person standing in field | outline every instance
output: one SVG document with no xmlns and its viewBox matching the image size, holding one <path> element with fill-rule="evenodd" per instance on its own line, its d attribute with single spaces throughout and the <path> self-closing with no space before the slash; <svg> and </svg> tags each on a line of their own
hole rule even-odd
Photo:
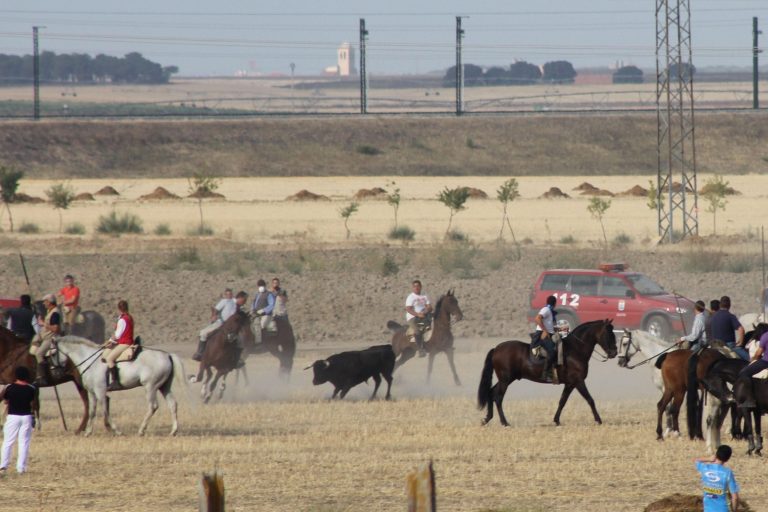
<svg viewBox="0 0 768 512">
<path fill-rule="evenodd" d="M 722 445 L 717 448 L 715 456 L 695 459 L 696 469 L 700 473 L 703 490 L 703 512 L 729 512 L 729 505 L 726 492 L 731 494 L 731 510 L 738 510 L 740 488 L 731 469 L 725 466 L 732 454 L 732 449 L 727 445 Z"/>
<path fill-rule="evenodd" d="M 67 334 L 71 333 L 72 326 L 74 325 L 80 312 L 79 299 L 80 301 L 80 289 L 76 286 L 72 275 L 67 274 L 64 279 L 64 287 L 59 290 L 58 295 L 58 301 L 61 306 L 63 317 L 63 333 Z"/>
<path fill-rule="evenodd" d="M 18 474 L 26 473 L 28 455 L 32 432 L 34 427 L 33 408 L 37 393 L 35 387 L 29 383 L 31 379 L 31 373 L 27 367 L 21 366 L 15 369 L 15 381 L 4 389 L 3 398 L 7 405 L 7 416 L 3 430 L 3 439 L 2 452 L 0 458 L 0 475 L 5 475 L 9 464 L 13 446 L 18 441 L 16 469 Z"/>
</svg>

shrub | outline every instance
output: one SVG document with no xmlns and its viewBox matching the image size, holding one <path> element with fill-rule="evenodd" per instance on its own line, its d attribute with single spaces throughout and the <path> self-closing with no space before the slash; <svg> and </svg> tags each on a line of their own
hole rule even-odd
<svg viewBox="0 0 768 512">
<path fill-rule="evenodd" d="M 438 263 L 442 271 L 448 273 L 453 273 L 462 278 L 467 278 L 474 277 L 475 273 L 474 260 L 478 252 L 476 248 L 470 244 L 466 243 L 454 244 L 442 246 L 438 253 Z"/>
<path fill-rule="evenodd" d="M 616 235 L 613 240 L 613 245 L 621 247 L 632 243 L 633 239 L 627 234 L 622 232 Z"/>
<path fill-rule="evenodd" d="M 404 225 L 402 225 L 397 227 L 393 227 L 388 234 L 388 238 L 393 240 L 410 241 L 414 240 L 415 236 L 415 231 Z"/>
<path fill-rule="evenodd" d="M 446 237 L 448 241 L 455 242 L 469 242 L 469 237 L 461 231 L 454 229 L 447 233 Z"/>
<path fill-rule="evenodd" d="M 681 271 L 697 273 L 708 272 L 716 272 L 721 270 L 723 266 L 723 261 L 724 253 L 721 251 L 708 251 L 702 248 L 698 248 L 689 251 L 681 256 Z"/>
<path fill-rule="evenodd" d="M 356 151 L 361 154 L 366 155 L 373 156 L 378 155 L 382 153 L 382 151 L 376 147 L 371 145 L 360 145 L 356 147 Z"/>
<path fill-rule="evenodd" d="M 18 230 L 20 233 L 29 234 L 35 234 L 40 233 L 40 229 L 38 225 L 34 223 L 28 222 L 24 222 L 19 226 Z"/>
<path fill-rule="evenodd" d="M 285 262 L 285 266 L 286 270 L 290 273 L 295 275 L 299 275 L 303 272 L 304 263 L 300 258 L 291 259 Z"/>
<path fill-rule="evenodd" d="M 380 271 L 383 276 L 395 275 L 400 271 L 399 266 L 396 260 L 390 254 L 386 254 L 382 260 L 380 266 Z"/>
<path fill-rule="evenodd" d="M 86 233 L 86 228 L 82 223 L 77 222 L 66 225 L 64 231 L 65 233 L 71 235 L 82 235 Z"/>
<path fill-rule="evenodd" d="M 209 225 L 204 223 L 198 226 L 190 227 L 185 233 L 189 236 L 212 236 L 214 233 L 214 229 Z"/>
<path fill-rule="evenodd" d="M 153 231 L 154 234 L 158 236 L 166 236 L 171 234 L 172 232 L 168 223 L 162 223 L 157 225 Z"/>
<path fill-rule="evenodd" d="M 466 140 L 466 144 L 467 148 L 472 149 L 481 149 L 481 146 L 478 144 L 476 142 L 473 138 L 467 138 Z"/>
<path fill-rule="evenodd" d="M 573 244 L 577 241 L 576 240 L 573 236 L 569 234 L 560 238 L 559 243 L 564 244 Z"/>
<path fill-rule="evenodd" d="M 726 256 L 724 260 L 724 270 L 733 273 L 743 273 L 750 272 L 758 266 L 757 258 L 754 255 L 742 254 L 740 255 L 734 255 Z"/>
<path fill-rule="evenodd" d="M 107 215 L 100 216 L 96 229 L 98 233 L 109 234 L 139 234 L 143 233 L 142 221 L 138 216 L 127 212 L 118 215 L 114 210 Z"/>
</svg>

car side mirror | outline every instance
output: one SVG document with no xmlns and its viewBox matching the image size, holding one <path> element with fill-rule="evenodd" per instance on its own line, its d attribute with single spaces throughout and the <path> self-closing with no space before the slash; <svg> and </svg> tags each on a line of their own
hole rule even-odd
<svg viewBox="0 0 768 512">
<path fill-rule="evenodd" d="M 625 295 L 629 298 L 634 299 L 636 296 L 635 292 L 632 290 L 626 290 Z"/>
</svg>

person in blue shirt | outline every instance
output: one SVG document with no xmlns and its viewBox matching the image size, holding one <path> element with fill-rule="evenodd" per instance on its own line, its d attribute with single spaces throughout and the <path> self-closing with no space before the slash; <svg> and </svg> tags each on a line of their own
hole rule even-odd
<svg viewBox="0 0 768 512">
<path fill-rule="evenodd" d="M 717 448 L 715 456 L 695 459 L 696 469 L 700 473 L 703 492 L 703 512 L 729 512 L 727 492 L 731 494 L 731 510 L 736 511 L 738 506 L 740 488 L 731 469 L 725 466 L 732 454 L 732 449 L 727 445 L 722 445 Z"/>
<path fill-rule="evenodd" d="M 744 360 L 749 361 L 749 355 L 744 346 L 744 339 L 745 331 L 737 317 L 730 312 L 731 300 L 727 295 L 720 298 L 720 309 L 712 315 L 711 325 L 712 335 L 712 339 L 721 341 L 729 348 L 738 354 Z"/>
</svg>

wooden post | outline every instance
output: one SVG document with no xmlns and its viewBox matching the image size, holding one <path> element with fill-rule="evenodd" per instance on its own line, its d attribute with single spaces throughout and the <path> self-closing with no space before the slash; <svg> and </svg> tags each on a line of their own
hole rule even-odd
<svg viewBox="0 0 768 512">
<path fill-rule="evenodd" d="M 223 477 L 216 472 L 212 474 L 203 473 L 202 476 L 199 489 L 199 512 L 225 512 L 225 495 Z"/>
<path fill-rule="evenodd" d="M 428 464 L 424 464 L 409 473 L 407 477 L 406 489 L 408 500 L 408 512 L 436 512 L 436 503 L 435 480 L 432 460 Z"/>
</svg>

